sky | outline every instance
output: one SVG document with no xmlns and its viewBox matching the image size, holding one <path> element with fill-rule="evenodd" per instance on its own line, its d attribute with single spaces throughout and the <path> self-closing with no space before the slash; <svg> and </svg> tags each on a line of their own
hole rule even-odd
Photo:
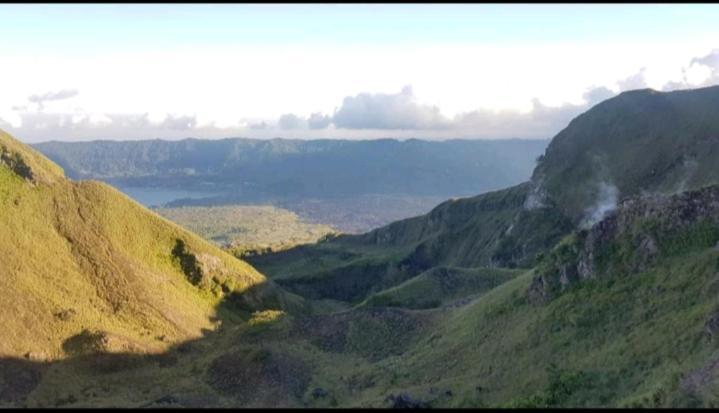
<svg viewBox="0 0 719 413">
<path fill-rule="evenodd" d="M 629 89 L 650 88 L 665 91 L 719 85 L 719 4 L 606 4 L 584 5 L 415 4 L 373 5 L 368 4 L 300 5 L 279 4 L 59 5 L 22 4 L 0 6 L 0 127 L 26 142 L 54 140 L 221 138 L 225 137 L 366 139 L 371 138 L 551 138 L 574 117 L 599 102 Z"/>
</svg>

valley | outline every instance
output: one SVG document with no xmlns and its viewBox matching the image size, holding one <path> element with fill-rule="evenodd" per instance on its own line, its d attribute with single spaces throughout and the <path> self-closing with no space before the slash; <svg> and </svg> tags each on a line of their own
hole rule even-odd
<svg viewBox="0 0 719 413">
<path fill-rule="evenodd" d="M 0 134 L 0 238 L 12 241 L 0 243 L 0 301 L 7 310 L 0 314 L 4 338 L 0 346 L 0 406 L 52 407 L 719 407 L 719 306 L 719 151 L 719 86 L 679 91 L 632 90 L 602 101 L 574 119 L 553 138 L 528 174 L 477 190 L 430 183 L 438 174 L 428 172 L 412 196 L 445 197 L 436 206 L 378 227 L 336 232 L 323 217 L 337 212 L 338 221 L 346 220 L 335 203 L 315 199 L 313 184 L 284 186 L 306 188 L 305 196 L 295 205 L 322 204 L 326 211 L 298 213 L 292 208 L 214 203 L 148 209 L 108 185 L 87 179 L 118 179 L 101 142 L 79 145 L 100 155 L 67 155 L 55 164 L 64 144 L 30 147 L 5 134 Z M 239 244 L 266 247 L 260 254 L 218 247 L 233 242 L 235 234 L 243 234 Z M 151 168 L 160 155 L 142 156 L 127 171 Z M 406 201 L 388 190 L 377 208 Z M 276 141 L 264 144 L 292 153 L 295 144 Z M 339 194 L 343 184 L 327 178 L 323 182 Z M 165 145 L 155 141 L 137 144 L 146 150 Z M 429 192 L 439 186 L 455 195 Z M 189 184 L 196 178 L 166 178 Z"/>
</svg>

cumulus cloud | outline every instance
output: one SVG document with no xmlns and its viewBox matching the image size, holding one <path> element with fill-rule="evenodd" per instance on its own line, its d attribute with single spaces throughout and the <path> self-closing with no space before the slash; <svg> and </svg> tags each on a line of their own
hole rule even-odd
<svg viewBox="0 0 719 413">
<path fill-rule="evenodd" d="M 592 106 L 616 95 L 617 93 L 605 87 L 601 86 L 592 86 L 583 94 L 583 98 L 587 104 L 579 106 Z"/>
<path fill-rule="evenodd" d="M 332 117 L 321 113 L 312 113 L 308 120 L 308 125 L 310 129 L 324 129 L 328 127 L 332 122 Z"/>
<path fill-rule="evenodd" d="M 644 89 L 648 87 L 646 80 L 645 75 L 646 68 L 643 67 L 636 73 L 624 79 L 617 82 L 617 84 L 619 87 L 620 91 L 634 90 L 639 89 Z"/>
<path fill-rule="evenodd" d="M 32 103 L 36 103 L 41 110 L 44 108 L 44 103 L 49 101 L 53 101 L 69 99 L 79 94 L 76 89 L 66 89 L 55 92 L 49 92 L 42 94 L 34 94 L 28 97 L 28 101 Z"/>
<path fill-rule="evenodd" d="M 358 95 L 345 97 L 340 108 L 335 113 L 332 119 L 336 127 L 350 129 L 435 129 L 448 127 L 448 120 L 441 114 L 436 106 L 421 105 L 417 103 L 411 86 L 406 86 L 397 94 L 378 94 L 362 93 Z"/>
<path fill-rule="evenodd" d="M 164 128 L 172 129 L 177 130 L 187 130 L 194 129 L 197 125 L 197 120 L 195 116 L 181 115 L 182 116 L 167 115 L 163 122 L 159 125 Z"/>
<path fill-rule="evenodd" d="M 668 81 L 661 89 L 667 91 L 690 88 L 695 88 L 711 86 L 719 84 L 719 49 L 714 49 L 707 55 L 693 58 L 687 67 L 682 68 L 682 79 L 677 81 Z M 698 81 L 691 79 L 699 77 L 704 79 Z"/>
<path fill-rule="evenodd" d="M 495 111 L 485 110 L 477 110 L 457 115 L 452 122 L 452 128 L 461 131 L 469 131 L 473 130 L 486 136 L 503 137 L 550 137 L 566 126 L 571 120 L 597 103 L 615 96 L 616 92 L 602 86 L 589 88 L 583 95 L 584 102 L 580 104 L 565 104 L 558 106 L 549 106 L 544 104 L 537 98 L 532 100 L 532 110 L 528 112 L 522 112 L 514 110 Z"/>
<path fill-rule="evenodd" d="M 285 130 L 294 129 L 302 129 L 305 125 L 305 120 L 294 114 L 283 114 L 278 121 L 278 125 L 281 129 Z"/>
<path fill-rule="evenodd" d="M 65 139 L 134 139 L 158 137 L 167 138 L 244 136 L 266 138 L 281 136 L 291 138 L 377 138 L 381 137 L 466 138 L 550 138 L 566 126 L 572 119 L 601 101 L 608 99 L 623 91 L 647 87 L 646 68 L 642 67 L 632 75 L 605 86 L 599 85 L 588 88 L 582 96 L 583 102 L 549 106 L 536 97 L 529 111 L 479 109 L 458 114 L 450 118 L 443 115 L 438 107 L 418 102 L 411 86 L 406 86 L 397 93 L 362 93 L 345 97 L 333 114 L 316 112 L 307 117 L 287 113 L 275 119 L 256 119 L 239 121 L 225 127 L 210 123 L 200 124 L 194 115 L 169 115 L 127 114 L 85 113 L 80 108 L 71 113 L 48 113 L 44 106 L 48 102 L 72 98 L 78 94 L 77 90 L 69 89 L 32 95 L 24 103 L 0 109 L 0 127 L 11 130 L 20 137 L 32 140 Z M 707 54 L 691 59 L 683 69 L 681 79 L 665 83 L 663 90 L 685 89 L 719 84 L 719 48 Z"/>
<path fill-rule="evenodd" d="M 719 49 L 715 49 L 707 55 L 702 57 L 693 58 L 689 65 L 698 64 L 704 65 L 711 68 L 716 72 L 719 68 Z"/>
<path fill-rule="evenodd" d="M 255 122 L 251 123 L 248 125 L 249 129 L 254 130 L 264 130 L 269 128 L 269 126 L 266 121 L 263 121 L 259 122 Z"/>
<path fill-rule="evenodd" d="M 695 65 L 699 65 L 703 66 L 708 69 L 709 75 L 702 84 L 702 86 L 710 86 L 719 83 L 719 49 L 716 49 L 707 55 L 699 58 L 695 58 L 691 61 L 690 66 Z"/>
<path fill-rule="evenodd" d="M 308 119 L 287 112 L 274 122 L 256 120 L 237 127 L 220 128 L 213 124 L 200 125 L 196 117 L 191 115 L 169 115 L 151 118 L 147 113 L 133 114 L 90 114 L 80 111 L 68 114 L 48 113 L 38 109 L 12 112 L 20 115 L 22 127 L 18 130 L 20 135 L 32 140 L 63 139 L 107 139 L 128 138 L 132 139 L 162 137 L 170 138 L 194 136 L 217 137 L 236 136 L 275 137 L 279 133 L 286 137 L 364 138 L 421 136 L 431 138 L 471 138 L 550 137 L 567 125 L 570 120 L 597 102 L 613 96 L 616 93 L 604 87 L 592 87 L 585 92 L 583 103 L 548 106 L 534 98 L 531 111 L 504 110 L 496 111 L 482 109 L 460 114 L 451 119 L 441 116 L 438 108 L 419 104 L 415 102 L 411 87 L 405 87 L 399 94 L 373 94 L 365 93 L 345 98 L 342 106 L 331 116 L 320 113 L 312 113 Z M 328 129 L 333 123 L 336 128 Z"/>
</svg>

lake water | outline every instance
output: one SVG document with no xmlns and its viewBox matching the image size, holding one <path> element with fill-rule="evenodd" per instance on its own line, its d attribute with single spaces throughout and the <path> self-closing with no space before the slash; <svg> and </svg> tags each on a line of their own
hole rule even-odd
<svg viewBox="0 0 719 413">
<path fill-rule="evenodd" d="M 186 198 L 195 199 L 199 199 L 218 195 L 218 193 L 211 192 L 191 191 L 174 189 L 141 187 L 116 187 L 121 191 L 138 202 L 148 207 L 158 207 L 175 200 Z"/>
</svg>

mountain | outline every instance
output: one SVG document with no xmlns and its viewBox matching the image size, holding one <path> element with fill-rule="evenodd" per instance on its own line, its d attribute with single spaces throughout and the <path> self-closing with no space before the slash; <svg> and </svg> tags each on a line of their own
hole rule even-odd
<svg viewBox="0 0 719 413">
<path fill-rule="evenodd" d="M 671 94 L 639 90 L 605 101 L 572 122 L 573 135 L 562 144 L 578 148 L 566 158 L 546 155 L 531 181 L 471 198 L 448 200 L 426 215 L 403 220 L 365 234 L 337 236 L 326 241 L 250 258 L 269 280 L 187 232 L 168 223 L 100 183 L 65 181 L 58 167 L 14 141 L 3 137 L 1 176 L 3 211 L 12 210 L 2 227 L 3 256 L 23 259 L 0 261 L 12 278 L 1 285 L 3 323 L 18 334 L 37 334 L 34 342 L 10 341 L 43 347 L 43 336 L 60 337 L 61 323 L 78 316 L 70 310 L 23 333 L 16 325 L 30 314 L 44 315 L 42 302 L 94 299 L 90 308 L 104 308 L 97 291 L 134 291 L 125 296 L 130 304 L 118 306 L 121 320 L 108 310 L 101 314 L 105 324 L 81 330 L 90 320 L 68 331 L 59 357 L 46 361 L 34 354 L 0 357 L 0 406 L 61 407 L 719 407 L 719 305 L 719 184 L 712 179 L 717 164 L 697 156 L 698 169 L 707 173 L 688 179 L 683 191 L 676 190 L 676 169 L 660 170 L 641 179 L 635 188 L 612 180 L 617 192 L 595 187 L 595 195 L 581 198 L 576 187 L 551 186 L 558 162 L 571 165 L 595 146 L 570 143 L 590 135 L 598 141 L 636 121 L 611 108 L 634 100 L 638 113 L 657 111 L 654 102 L 675 98 Z M 137 314 L 131 310 L 171 305 L 183 297 L 194 304 L 170 313 L 182 319 L 186 313 L 220 326 L 193 334 L 169 336 L 167 347 L 149 350 L 153 332 L 127 339 Z M 214 295 L 206 277 L 219 261 L 250 288 Z M 662 133 L 647 137 L 635 163 L 655 165 L 665 154 Z M 57 262 L 71 261 L 114 264 L 113 271 L 65 276 Z M 708 126 L 695 134 L 678 136 L 686 150 L 696 142 L 713 142 L 715 133 Z M 595 109 L 618 115 L 606 130 L 593 131 Z M 708 103 L 719 90 L 712 88 L 685 92 L 687 101 Z M 81 202 L 87 188 L 104 188 L 108 203 L 97 197 Z M 103 290 L 101 281 L 127 279 L 141 273 L 130 283 Z M 73 288 L 87 278 L 100 286 L 74 295 Z M 680 125 L 695 118 L 677 117 L 661 130 L 684 130 Z M 596 206 L 605 191 L 617 200 Z M 194 297 L 209 297 L 210 306 L 195 305 Z M 623 176 L 617 172 L 600 170 L 600 178 Z M 570 167 L 566 176 L 567 181 L 580 179 Z M 120 253 L 136 265 L 121 266 Z M 615 139 L 616 145 L 635 145 L 628 139 Z M 162 288 L 177 289 L 177 294 L 164 295 Z M 80 220 L 81 232 L 68 230 Z M 143 311 L 149 319 L 159 312 Z M 30 305 L 25 297 L 40 297 Z"/>
<path fill-rule="evenodd" d="M 381 194 L 449 197 L 479 193 L 519 183 L 529 177 L 536 159 L 546 147 L 547 140 L 460 140 L 438 141 L 380 139 L 364 141 L 335 140 L 235 139 L 166 141 L 158 140 L 138 141 L 48 142 L 36 144 L 35 148 L 63 167 L 72 179 L 100 179 L 118 186 L 210 189 L 232 194 L 234 200 L 250 200 L 265 197 L 304 197 L 327 198 L 368 194 Z"/>
<path fill-rule="evenodd" d="M 536 184 L 538 193 L 551 199 L 563 213 L 576 222 L 588 219 L 605 204 L 615 204 L 618 199 L 644 193 L 677 193 L 719 181 L 719 169 L 715 161 L 719 156 L 719 85 L 700 89 L 660 92 L 649 89 L 629 91 L 600 103 L 575 119 L 553 139 L 532 175 L 532 182 Z"/>
<path fill-rule="evenodd" d="M 428 270 L 439 266 L 530 268 L 535 264 L 537 254 L 550 248 L 575 228 L 590 226 L 598 221 L 622 199 L 643 194 L 671 194 L 719 182 L 719 163 L 715 162 L 719 153 L 719 86 L 687 91 L 657 92 L 649 89 L 626 92 L 600 103 L 576 118 L 551 141 L 529 181 L 509 188 L 468 198 L 454 199 L 441 204 L 427 214 L 399 221 L 362 235 L 344 235 L 320 243 L 250 260 L 258 268 L 292 290 L 302 293 L 308 289 L 314 297 L 352 299 L 365 299 L 370 294 L 399 284 Z"/>
<path fill-rule="evenodd" d="M 0 133 L 0 257 L 0 323 L 3 331 L 0 343 L 0 355 L 51 360 L 64 358 L 95 346 L 108 346 L 108 351 L 129 350 L 156 353 L 185 340 L 199 337 L 216 327 L 217 305 L 223 298 L 234 297 L 239 315 L 267 307 L 278 308 L 289 299 L 261 274 L 249 265 L 231 256 L 193 234 L 149 211 L 113 188 L 99 182 L 66 180 L 61 169 L 43 156 L 4 133 Z"/>
<path fill-rule="evenodd" d="M 54 361 L 49 366 L 32 361 L 3 364 L 4 383 L 32 390 L 15 404 L 31 406 L 262 407 L 717 407 L 719 353 L 716 346 L 719 316 L 716 301 L 719 254 L 719 185 L 675 195 L 628 199 L 604 219 L 588 229 L 575 231 L 543 256 L 534 270 L 438 269 L 387 291 L 353 308 L 338 307 L 327 301 L 325 309 L 312 313 L 264 311 L 244 323 L 236 324 L 168 349 L 164 354 L 141 358 L 131 351 L 105 354 L 102 362 L 91 363 L 80 357 Z M 443 301 L 438 308 L 427 308 L 421 300 L 429 292 L 431 301 Z M 41 382 L 21 377 L 29 372 L 36 373 Z"/>
<path fill-rule="evenodd" d="M 310 299 L 338 300 L 375 313 L 375 320 L 395 320 L 392 327 L 372 325 L 383 332 L 381 338 L 369 332 L 372 324 L 362 324 L 370 337 L 400 346 L 396 353 L 386 354 L 362 376 L 373 383 L 359 392 L 379 404 L 380 395 L 388 395 L 384 402 L 394 406 L 614 407 L 716 407 L 719 402 L 719 353 L 716 346 L 719 320 L 716 298 L 719 269 L 719 166 L 714 155 L 719 148 L 719 87 L 665 93 L 648 90 L 627 92 L 598 105 L 575 119 L 551 142 L 529 182 L 474 197 L 447 201 L 425 215 L 406 219 L 361 235 L 343 235 L 317 244 L 252 258 L 251 262 L 283 286 Z"/>
</svg>

